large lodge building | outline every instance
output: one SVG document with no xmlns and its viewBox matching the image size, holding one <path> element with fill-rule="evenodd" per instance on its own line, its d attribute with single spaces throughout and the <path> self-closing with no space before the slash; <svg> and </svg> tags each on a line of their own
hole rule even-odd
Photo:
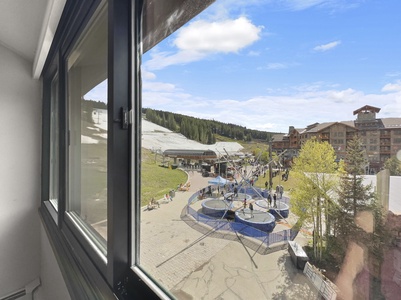
<svg viewBox="0 0 401 300">
<path fill-rule="evenodd" d="M 272 146 L 272 150 L 281 153 L 286 150 L 283 156 L 283 160 L 287 165 L 298 152 L 305 141 L 314 137 L 320 141 L 327 141 L 332 145 L 337 155 L 337 159 L 341 159 L 345 157 L 347 143 L 355 134 L 359 135 L 366 150 L 367 159 L 368 163 L 366 167 L 367 173 L 375 174 L 382 168 L 385 161 L 389 158 L 396 155 L 401 148 L 401 118 L 388 118 L 376 119 L 376 113 L 380 112 L 380 108 L 367 105 L 354 111 L 353 114 L 357 116 L 356 120 L 350 121 L 315 123 L 301 129 L 290 126 L 288 134 L 277 134 L 273 136 Z"/>
</svg>

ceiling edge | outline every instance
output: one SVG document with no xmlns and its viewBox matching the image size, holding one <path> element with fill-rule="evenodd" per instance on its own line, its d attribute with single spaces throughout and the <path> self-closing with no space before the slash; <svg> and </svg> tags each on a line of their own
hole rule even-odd
<svg viewBox="0 0 401 300">
<path fill-rule="evenodd" d="M 47 4 L 45 14 L 44 16 L 40 34 L 33 64 L 33 73 L 32 75 L 34 79 L 38 79 L 40 77 L 48 54 L 59 22 L 66 2 L 66 0 L 49 0 Z"/>
</svg>

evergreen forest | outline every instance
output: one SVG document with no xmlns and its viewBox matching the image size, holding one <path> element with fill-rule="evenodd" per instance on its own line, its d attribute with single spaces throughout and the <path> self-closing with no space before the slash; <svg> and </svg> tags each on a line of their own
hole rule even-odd
<svg viewBox="0 0 401 300">
<path fill-rule="evenodd" d="M 216 141 L 215 134 L 235 140 L 249 142 L 254 140 L 263 141 L 268 141 L 276 133 L 249 129 L 245 127 L 233 124 L 220 122 L 213 120 L 207 120 L 165 111 L 156 110 L 148 108 L 143 108 L 142 111 L 148 121 L 164 127 L 174 132 L 180 133 L 189 139 L 197 141 L 204 144 L 214 144 Z"/>
</svg>

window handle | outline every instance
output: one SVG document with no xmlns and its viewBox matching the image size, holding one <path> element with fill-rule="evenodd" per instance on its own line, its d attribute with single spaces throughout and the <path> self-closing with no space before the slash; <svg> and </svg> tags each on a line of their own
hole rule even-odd
<svg viewBox="0 0 401 300">
<path fill-rule="evenodd" d="M 128 129 L 130 122 L 129 110 L 127 108 L 121 107 L 120 110 L 119 115 L 119 119 L 115 119 L 114 122 L 116 123 L 120 123 L 121 129 L 126 130 Z"/>
</svg>

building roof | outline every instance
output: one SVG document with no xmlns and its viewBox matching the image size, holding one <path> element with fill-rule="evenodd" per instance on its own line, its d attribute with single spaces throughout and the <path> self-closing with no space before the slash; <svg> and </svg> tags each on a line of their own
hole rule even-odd
<svg viewBox="0 0 401 300">
<path fill-rule="evenodd" d="M 384 126 L 384 128 L 389 129 L 400 128 L 401 130 L 401 118 L 382 118 L 381 120 Z"/>
<path fill-rule="evenodd" d="M 202 150 L 182 149 L 168 149 L 162 152 L 164 156 L 172 157 L 176 157 L 190 159 L 213 159 L 217 158 L 217 154 L 212 150 Z"/>
<path fill-rule="evenodd" d="M 275 134 L 272 136 L 273 142 L 278 142 L 283 141 L 286 136 L 287 138 L 287 134 Z"/>
<path fill-rule="evenodd" d="M 320 131 L 328 127 L 329 127 L 334 124 L 338 122 L 326 122 L 324 123 L 320 123 L 318 124 L 314 127 L 309 130 L 306 131 L 309 133 L 315 133 Z"/>
<path fill-rule="evenodd" d="M 355 128 L 355 122 L 352 120 L 348 121 L 341 121 L 340 123 L 344 124 L 345 125 L 350 127 Z"/>
<path fill-rule="evenodd" d="M 366 111 L 377 113 L 380 112 L 381 109 L 373 106 L 366 105 L 354 111 L 353 114 L 355 115 L 361 112 Z"/>
</svg>

